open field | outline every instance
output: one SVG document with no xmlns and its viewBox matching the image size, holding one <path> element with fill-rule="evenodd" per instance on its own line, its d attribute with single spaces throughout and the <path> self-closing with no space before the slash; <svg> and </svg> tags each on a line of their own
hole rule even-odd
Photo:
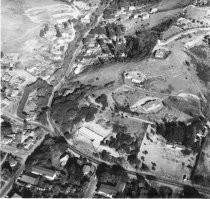
<svg viewBox="0 0 210 199">
<path fill-rule="evenodd" d="M 162 176 L 176 180 L 181 181 L 183 180 L 183 176 L 186 175 L 189 179 L 191 172 L 191 170 L 194 165 L 196 159 L 196 155 L 191 154 L 189 155 L 185 155 L 181 152 L 182 148 L 176 147 L 172 147 L 172 145 L 167 145 L 162 137 L 154 134 L 150 132 L 147 132 L 142 142 L 139 154 L 138 155 L 139 159 L 143 159 L 143 163 L 147 165 L 149 170 L 157 176 Z"/>
</svg>

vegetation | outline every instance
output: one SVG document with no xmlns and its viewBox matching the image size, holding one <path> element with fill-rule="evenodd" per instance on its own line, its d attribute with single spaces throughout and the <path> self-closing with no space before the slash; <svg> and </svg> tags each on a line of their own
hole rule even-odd
<svg viewBox="0 0 210 199">
<path fill-rule="evenodd" d="M 1 137 L 3 137 L 13 133 L 12 128 L 12 126 L 9 120 L 8 119 L 4 117 L 4 120 L 1 124 Z"/>
<path fill-rule="evenodd" d="M 55 96 L 52 105 L 51 113 L 54 120 L 56 124 L 60 126 L 62 131 L 65 132 L 72 128 L 76 124 L 80 122 L 81 122 L 84 118 L 86 122 L 91 121 L 94 119 L 94 116 L 97 112 L 98 111 L 94 104 L 90 104 L 89 106 L 80 102 L 88 93 L 94 89 L 94 87 L 89 85 L 79 85 L 73 92 L 65 96 L 61 96 L 59 95 Z"/>
<path fill-rule="evenodd" d="M 29 94 L 34 91 L 37 90 L 37 97 L 36 106 L 37 104 L 36 110 L 38 117 L 37 115 L 37 120 L 42 122 L 43 124 L 47 124 L 46 115 L 42 115 L 45 110 L 46 109 L 42 109 L 47 106 L 48 101 L 53 89 L 52 85 L 49 85 L 46 81 L 41 79 L 42 78 L 38 78 L 36 81 L 31 84 L 27 85 L 24 90 L 24 93 L 20 101 L 17 111 L 17 115 L 22 118 L 25 119 L 27 115 L 23 110 L 28 99 Z"/>
<path fill-rule="evenodd" d="M 127 182 L 129 178 L 126 172 L 120 165 L 116 165 L 110 166 L 104 163 L 100 164 L 99 164 L 97 169 L 96 171 L 96 175 L 98 179 L 98 182 L 97 187 L 99 187 L 102 183 L 105 184 L 113 186 L 117 186 L 115 185 L 119 182 Z"/>
<path fill-rule="evenodd" d="M 110 147 L 110 148 L 114 148 L 117 152 L 124 153 L 128 155 L 127 159 L 131 165 L 132 165 L 137 168 L 139 167 L 141 161 L 137 158 L 138 152 L 139 154 L 140 145 L 140 141 L 139 139 L 132 136 L 127 133 L 126 134 L 127 128 L 128 127 L 120 125 L 116 123 L 114 123 L 113 126 L 113 132 L 117 133 L 116 137 L 115 139 L 112 135 L 110 138 L 110 140 L 106 140 L 101 143 Z M 101 155 L 104 160 L 110 161 L 110 156 L 108 152 L 104 151 L 103 151 Z"/>
<path fill-rule="evenodd" d="M 99 96 L 95 99 L 96 104 L 97 103 L 103 104 L 102 105 L 102 110 L 106 110 L 104 109 L 108 106 L 107 97 L 105 94 L 103 94 Z"/>
<path fill-rule="evenodd" d="M 174 108 L 181 112 L 185 112 L 184 113 L 189 115 L 193 117 L 199 117 L 201 114 L 199 103 L 198 101 L 192 98 L 190 99 L 191 98 L 186 99 L 181 97 L 173 96 L 169 96 L 169 97 L 163 100 L 163 104 L 168 107 L 170 108 Z"/>
<path fill-rule="evenodd" d="M 199 144 L 194 141 L 197 133 L 204 130 L 203 128 L 204 124 L 200 119 L 194 119 L 188 126 L 186 123 L 178 121 L 179 122 L 171 121 L 169 122 L 164 119 L 163 118 L 163 123 L 156 123 L 157 127 L 157 134 L 159 134 L 163 136 L 166 140 L 167 142 L 175 144 L 180 144 L 188 148 L 190 148 L 195 152 L 197 152 L 200 148 L 200 144 Z"/>
<path fill-rule="evenodd" d="M 41 197 L 49 198 L 58 197 L 68 197 L 73 198 L 71 197 L 79 198 L 83 197 L 84 189 L 86 188 L 89 178 L 85 176 L 82 171 L 85 161 L 82 159 L 75 157 L 67 151 L 68 145 L 63 137 L 51 137 L 47 135 L 41 145 L 31 154 L 26 161 L 26 170 L 30 170 L 31 166 L 40 166 L 54 170 L 55 170 L 59 173 L 54 181 L 50 181 L 43 177 L 41 177 L 39 181 L 38 186 L 47 189 L 44 191 L 37 191 L 37 189 L 30 189 L 31 193 L 34 198 Z M 61 156 L 63 157 L 68 154 L 69 158 L 67 162 L 63 168 L 60 164 L 60 160 Z M 48 188 L 51 187 L 51 189 Z"/>
</svg>

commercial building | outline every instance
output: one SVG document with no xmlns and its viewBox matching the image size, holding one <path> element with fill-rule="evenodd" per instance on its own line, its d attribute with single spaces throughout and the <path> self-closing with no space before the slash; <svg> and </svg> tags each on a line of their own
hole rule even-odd
<svg viewBox="0 0 210 199">
<path fill-rule="evenodd" d="M 32 167 L 32 168 L 31 172 L 35 174 L 44 176 L 45 177 L 50 180 L 54 180 L 56 176 L 56 171 L 51 170 L 43 167 L 35 166 L 37 167 Z"/>
</svg>

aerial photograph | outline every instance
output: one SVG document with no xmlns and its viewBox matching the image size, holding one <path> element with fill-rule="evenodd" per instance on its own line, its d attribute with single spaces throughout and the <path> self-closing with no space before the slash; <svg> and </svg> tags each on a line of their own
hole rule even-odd
<svg viewBox="0 0 210 199">
<path fill-rule="evenodd" d="M 210 0 L 0 0 L 1 14 L 1 46 L 1 91 L 0 178 L 0 198 L 206 198 L 210 198 Z"/>
</svg>

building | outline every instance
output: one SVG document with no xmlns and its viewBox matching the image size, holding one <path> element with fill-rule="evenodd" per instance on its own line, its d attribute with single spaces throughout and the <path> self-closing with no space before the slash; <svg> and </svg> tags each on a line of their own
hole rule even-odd
<svg viewBox="0 0 210 199">
<path fill-rule="evenodd" d="M 9 144 L 14 140 L 10 137 L 6 136 L 2 139 L 2 143 L 5 144 Z"/>
<path fill-rule="evenodd" d="M 33 185 L 37 185 L 39 181 L 39 176 L 35 175 L 31 173 L 29 174 L 23 174 L 21 178 L 19 178 L 19 180 L 25 183 Z"/>
<path fill-rule="evenodd" d="M 14 193 L 11 198 L 23 198 L 21 196 L 16 193 Z"/>
<path fill-rule="evenodd" d="M 129 9 L 129 11 L 133 11 L 136 10 L 135 6 L 130 6 Z"/>
<path fill-rule="evenodd" d="M 82 170 L 84 174 L 85 175 L 89 174 L 89 173 L 91 170 L 90 166 L 88 165 L 84 165 Z"/>
<path fill-rule="evenodd" d="M 150 11 L 151 14 L 155 13 L 159 10 L 156 8 L 151 8 Z"/>
<path fill-rule="evenodd" d="M 18 162 L 13 158 L 12 157 L 9 161 L 9 163 L 11 167 L 15 167 L 16 166 Z"/>
<path fill-rule="evenodd" d="M 139 16 L 139 14 L 135 14 L 134 17 L 134 19 L 137 19 Z"/>
<path fill-rule="evenodd" d="M 66 155 L 62 156 L 64 155 L 61 155 L 60 160 L 61 166 L 65 166 L 69 158 L 69 155 L 67 153 Z"/>
<path fill-rule="evenodd" d="M 45 177 L 50 180 L 54 180 L 55 179 L 57 174 L 55 173 L 57 172 L 43 167 L 35 166 L 37 167 L 32 167 L 31 173 L 32 172 L 34 174 L 41 175 Z"/>
<path fill-rule="evenodd" d="M 101 184 L 100 189 L 99 187 L 98 193 L 107 197 L 111 197 L 110 198 L 114 195 L 116 195 L 116 193 L 121 192 L 123 192 L 125 188 L 126 183 L 120 182 L 119 182 L 115 185 L 117 186 L 112 186 L 104 184 Z"/>
<path fill-rule="evenodd" d="M 84 23 L 90 23 L 90 15 L 85 15 L 85 17 L 83 18 L 81 18 L 81 22 Z"/>
<path fill-rule="evenodd" d="M 24 148 L 27 150 L 29 150 L 32 146 L 34 143 L 34 138 L 30 136 L 24 141 Z"/>
<path fill-rule="evenodd" d="M 78 133 L 86 137 L 92 141 L 94 147 L 98 148 L 100 144 L 100 143 L 104 138 L 103 136 L 85 127 L 81 127 L 78 131 Z"/>
<path fill-rule="evenodd" d="M 149 13 L 147 12 L 143 12 L 141 15 L 142 19 L 144 20 L 149 19 Z"/>
<path fill-rule="evenodd" d="M 169 53 L 170 52 L 165 49 L 159 49 L 155 51 L 155 58 L 161 59 L 165 59 L 169 54 Z"/>
</svg>

